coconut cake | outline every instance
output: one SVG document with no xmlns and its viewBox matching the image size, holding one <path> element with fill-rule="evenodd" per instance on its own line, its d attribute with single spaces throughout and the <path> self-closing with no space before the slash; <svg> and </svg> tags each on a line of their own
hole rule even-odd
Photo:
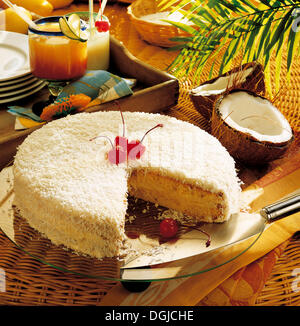
<svg viewBox="0 0 300 326">
<path fill-rule="evenodd" d="M 124 230 L 128 194 L 183 213 L 196 222 L 220 223 L 229 219 L 231 215 L 239 210 L 240 182 L 236 170 L 234 160 L 216 138 L 192 124 L 159 114 L 132 112 L 123 112 L 124 124 L 119 111 L 109 112 L 81 113 L 53 121 L 30 134 L 19 147 L 14 162 L 14 182 L 15 204 L 21 216 L 25 218 L 30 225 L 57 245 L 62 245 L 79 253 L 98 258 L 118 256 L 123 242 L 126 238 Z M 117 135 L 125 135 L 129 141 L 143 139 L 144 153 L 115 162 L 110 159 L 110 153 L 114 147 L 114 141 Z M 160 128 L 151 131 L 143 138 L 146 132 L 159 124 Z"/>
</svg>

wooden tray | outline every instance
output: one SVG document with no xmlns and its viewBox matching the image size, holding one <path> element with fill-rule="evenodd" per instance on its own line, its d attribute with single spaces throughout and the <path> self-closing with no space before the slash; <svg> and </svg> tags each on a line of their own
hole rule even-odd
<svg viewBox="0 0 300 326">
<path fill-rule="evenodd" d="M 137 83 L 133 90 L 133 95 L 118 99 L 122 111 L 132 111 L 153 112 L 151 113 L 161 112 L 177 104 L 179 92 L 179 83 L 177 79 L 171 75 L 157 69 L 141 61 L 132 55 L 125 47 L 125 46 L 112 36 L 110 36 L 110 50 L 111 54 L 109 71 L 123 77 L 136 79 Z M 47 88 L 44 89 L 33 95 L 25 99 L 0 106 L 0 169 L 7 165 L 15 154 L 17 146 L 21 144 L 28 134 L 41 127 L 39 126 L 25 130 L 17 131 L 14 129 L 15 117 L 6 112 L 8 105 L 18 105 L 26 107 L 31 107 L 34 102 L 42 99 L 46 99 L 49 95 Z M 93 112 L 112 109 L 116 110 L 116 106 L 111 102 L 110 102 L 88 108 L 87 112 Z"/>
</svg>

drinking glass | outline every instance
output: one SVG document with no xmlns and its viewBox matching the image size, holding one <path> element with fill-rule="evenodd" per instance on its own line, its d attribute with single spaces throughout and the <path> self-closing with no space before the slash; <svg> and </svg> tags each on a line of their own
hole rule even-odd
<svg viewBox="0 0 300 326">
<path fill-rule="evenodd" d="M 73 14 L 77 14 L 80 18 L 82 23 L 80 28 L 85 31 L 88 39 L 87 44 L 87 57 L 88 55 L 87 64 L 87 70 L 108 70 L 109 66 L 110 58 L 110 34 L 109 30 L 104 32 L 99 32 L 95 26 L 91 29 L 90 22 L 91 17 L 90 12 L 86 11 L 78 11 L 66 15 L 67 17 Z M 106 21 L 109 25 L 109 19 L 105 15 L 101 15 L 101 20 Z M 95 21 L 97 17 L 97 13 L 93 13 L 93 20 Z"/>
<path fill-rule="evenodd" d="M 29 49 L 30 63 L 32 74 L 39 78 L 47 80 L 49 89 L 52 95 L 57 96 L 63 87 L 71 80 L 79 78 L 85 74 L 87 67 L 87 42 L 82 42 L 78 40 L 74 40 L 67 37 L 60 31 L 59 22 L 60 15 L 38 19 L 35 23 L 41 26 L 41 30 L 30 28 L 28 33 L 29 37 Z"/>
<path fill-rule="evenodd" d="M 100 32 L 95 28 L 93 28 L 89 35 L 89 38 L 87 43 L 88 59 L 87 66 L 89 70 L 107 70 L 109 66 L 109 57 L 110 53 L 109 49 L 110 47 L 109 38 L 110 40 L 109 30 L 104 32 L 104 31 Z M 109 22 L 108 18 L 102 14 L 102 20 Z"/>
</svg>

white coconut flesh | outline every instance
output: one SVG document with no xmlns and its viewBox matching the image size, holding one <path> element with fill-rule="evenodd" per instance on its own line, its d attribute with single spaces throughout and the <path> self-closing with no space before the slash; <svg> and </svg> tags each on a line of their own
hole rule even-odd
<svg viewBox="0 0 300 326">
<path fill-rule="evenodd" d="M 286 119 L 278 109 L 269 101 L 260 97 L 254 96 L 242 91 L 240 92 L 235 92 L 228 95 L 222 100 L 218 109 L 221 117 L 229 126 L 243 133 L 250 134 L 252 137 L 261 142 L 269 142 L 277 144 L 288 142 L 292 136 L 292 131 L 291 127 Z"/>
<path fill-rule="evenodd" d="M 250 68 L 240 71 L 231 74 L 227 76 L 223 76 L 218 78 L 212 83 L 208 83 L 200 86 L 194 89 L 192 93 L 203 96 L 207 96 L 220 94 L 224 92 L 229 88 L 230 88 L 235 84 L 241 84 L 245 82 L 247 77 L 251 74 L 254 68 L 250 66 Z"/>
</svg>

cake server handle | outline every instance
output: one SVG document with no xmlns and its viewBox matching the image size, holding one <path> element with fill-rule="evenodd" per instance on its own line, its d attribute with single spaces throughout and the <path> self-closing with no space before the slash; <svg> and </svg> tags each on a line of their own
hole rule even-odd
<svg viewBox="0 0 300 326">
<path fill-rule="evenodd" d="M 298 212 L 300 211 L 300 194 L 295 194 L 297 195 L 290 196 L 281 200 L 277 202 L 264 207 L 261 209 L 260 214 L 265 218 L 267 223 L 271 223 L 275 221 L 283 218 Z"/>
</svg>

